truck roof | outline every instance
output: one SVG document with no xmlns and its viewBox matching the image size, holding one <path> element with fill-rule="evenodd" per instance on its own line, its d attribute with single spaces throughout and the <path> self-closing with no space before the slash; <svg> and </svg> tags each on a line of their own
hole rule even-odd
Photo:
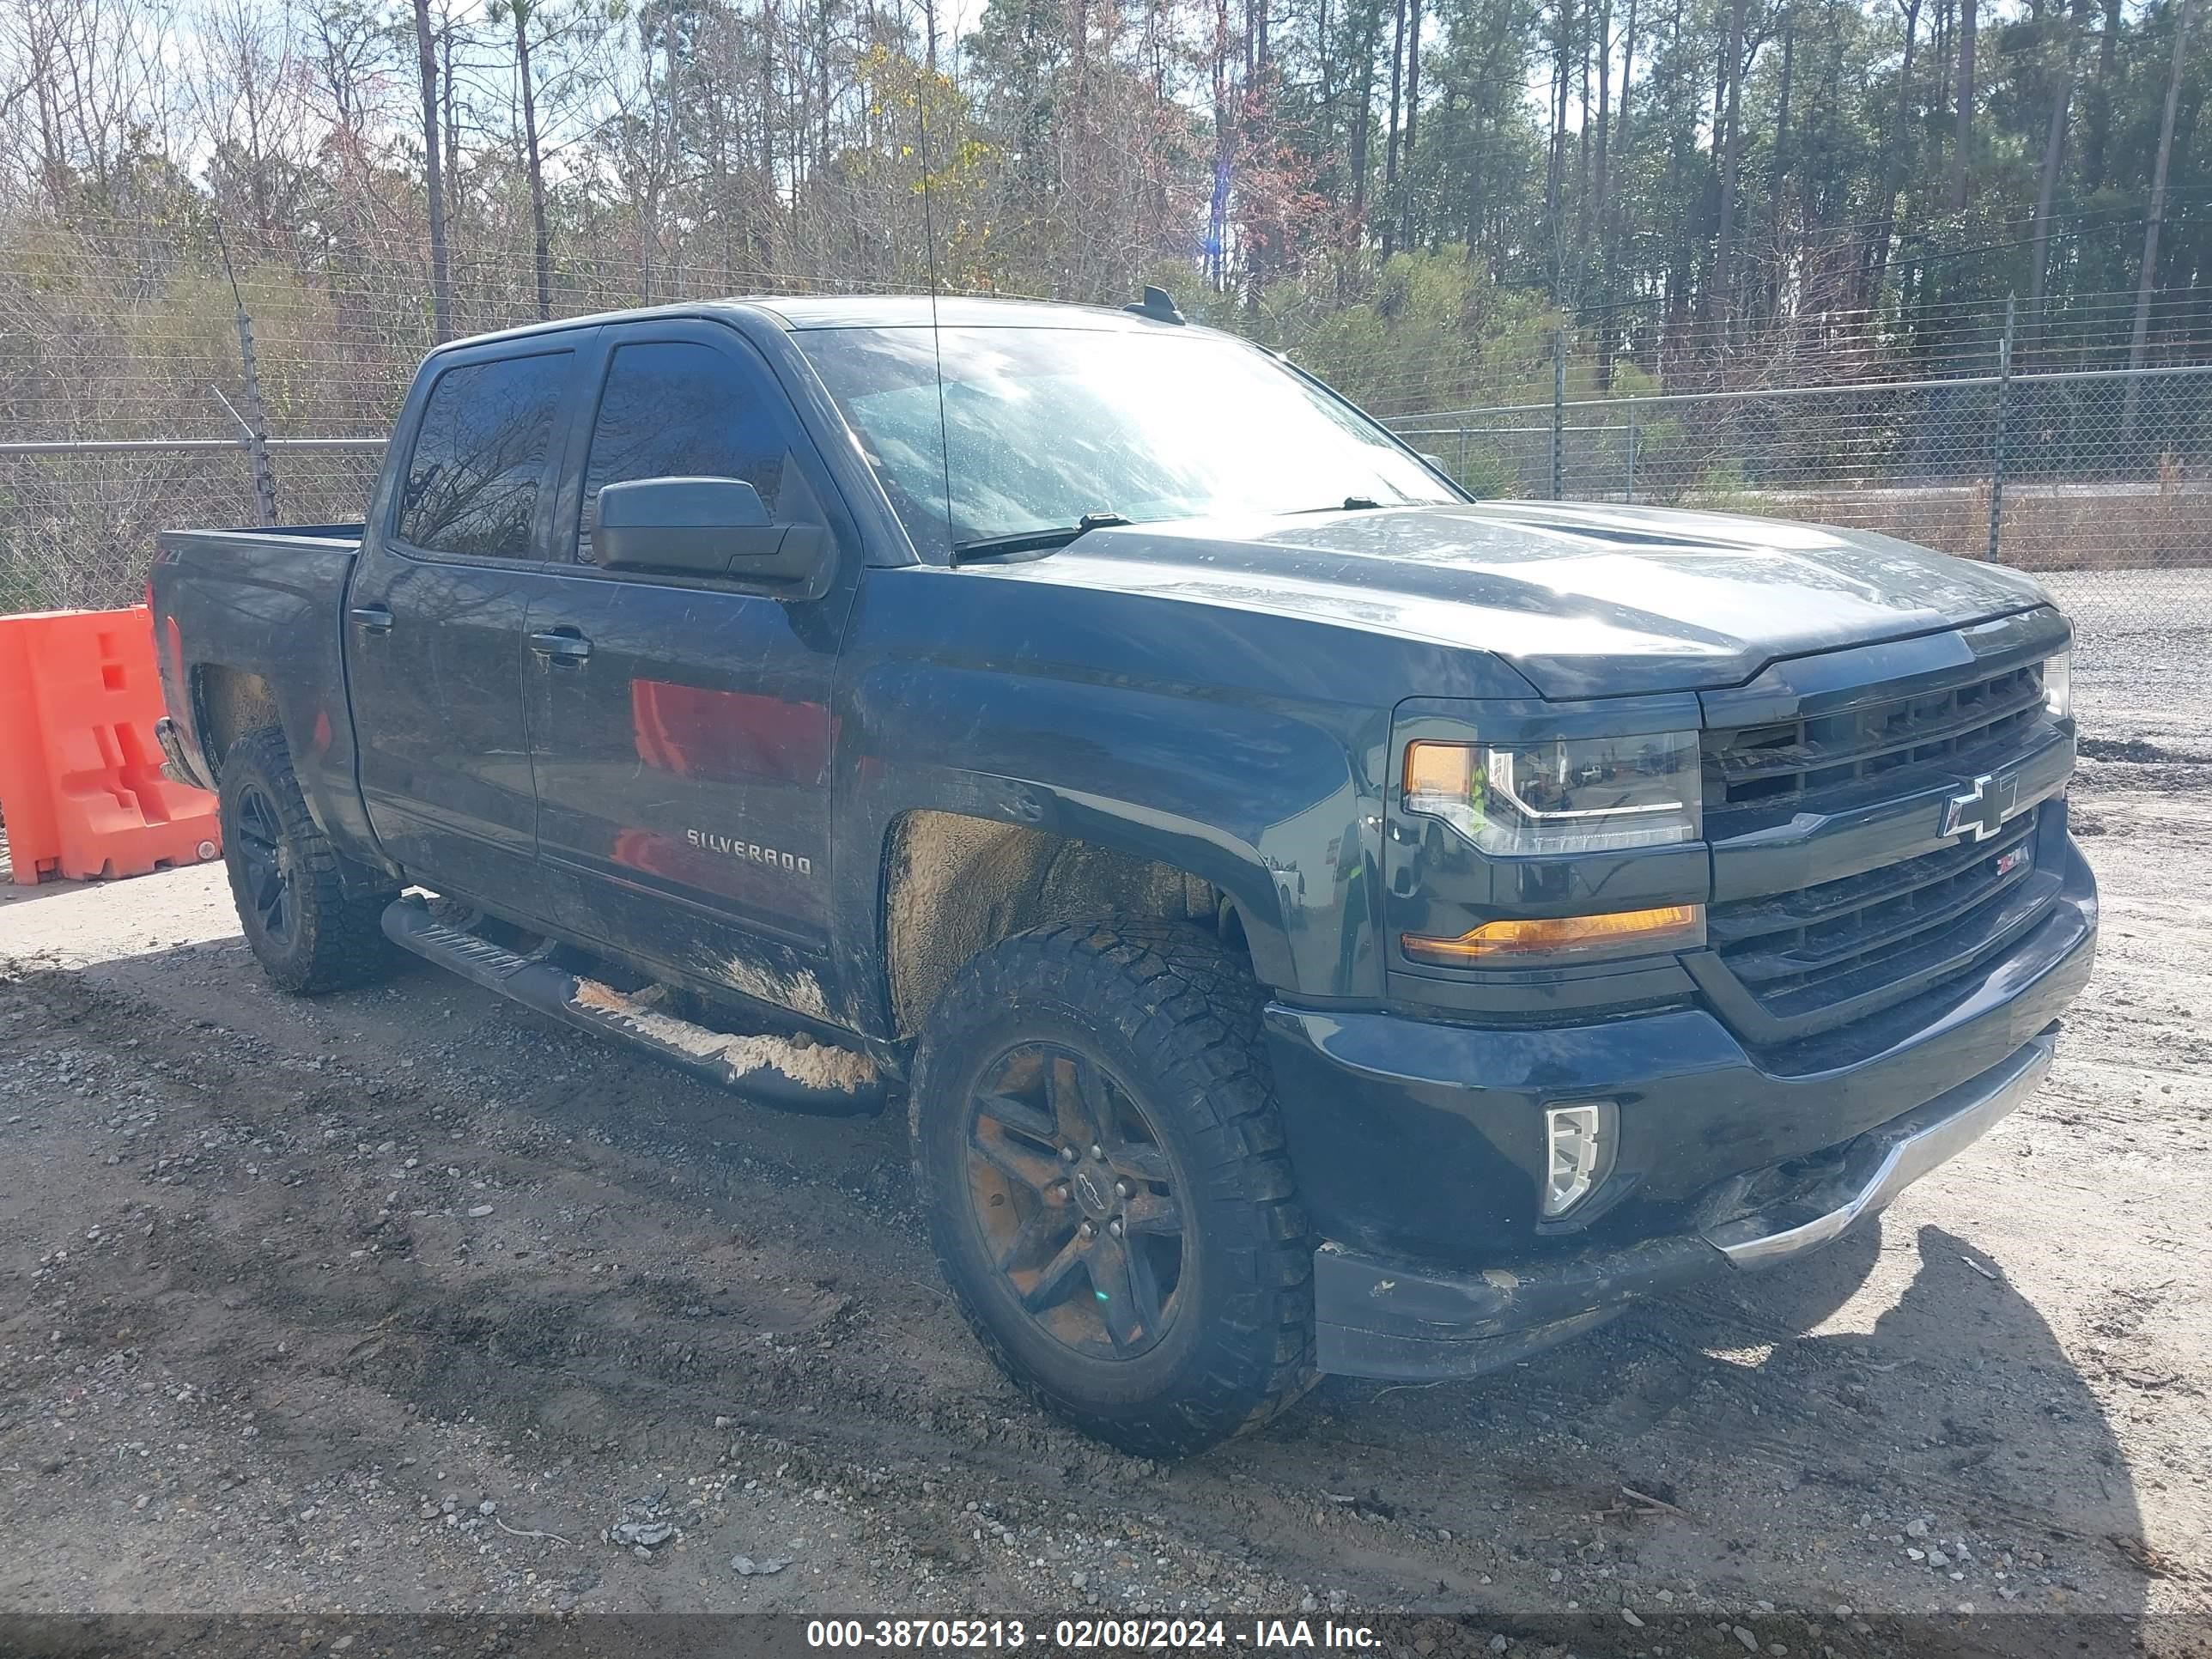
<svg viewBox="0 0 2212 1659">
<path fill-rule="evenodd" d="M 447 343 L 444 349 L 653 316 L 694 316 L 716 310 L 748 310 L 790 331 L 860 327 L 927 327 L 933 321 L 946 327 L 1020 327 L 1133 332 L 1186 326 L 1107 307 L 1024 299 L 944 295 L 934 301 L 926 294 L 741 295 L 599 313 L 487 332 Z"/>
<path fill-rule="evenodd" d="M 1020 299 L 945 295 L 933 301 L 927 294 L 781 296 L 731 301 L 767 313 L 794 331 L 836 327 L 882 327 L 941 325 L 968 327 L 1007 326 L 1082 329 L 1133 332 L 1179 325 L 1109 307 Z"/>
</svg>

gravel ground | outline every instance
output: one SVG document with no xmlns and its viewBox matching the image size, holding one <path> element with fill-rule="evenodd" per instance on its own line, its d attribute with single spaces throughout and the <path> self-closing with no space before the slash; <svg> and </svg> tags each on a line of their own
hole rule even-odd
<svg viewBox="0 0 2212 1659">
<path fill-rule="evenodd" d="M 2027 1610 L 2125 1616 L 2152 1652 L 2187 1651 L 2168 1616 L 2212 1613 L 2212 1314 L 2203 1195 L 2212 1174 L 2212 936 L 2200 924 L 2212 828 L 2185 810 L 2212 785 L 2212 647 L 2203 628 L 2148 625 L 2142 592 L 2054 580 L 2081 618 L 2085 760 L 2075 800 L 2107 908 L 2100 969 L 2039 1097 L 1870 1227 L 1804 1264 L 1671 1300 L 1493 1379 L 1411 1389 L 1332 1379 L 1271 1431 L 1170 1468 L 1106 1452 L 1037 1416 L 988 1368 L 947 1302 L 911 1206 L 900 1121 L 828 1122 L 762 1112 L 422 968 L 377 989 L 303 1003 L 268 989 L 240 942 L 218 871 L 0 891 L 0 1130 L 10 1194 L 0 1215 L 0 1612 L 624 1612 L 1417 1611 L 1531 1649 L 1551 1616 L 1600 1612 L 1632 1651 L 1814 1653 L 1890 1615 L 1926 1616 L 1989 1651 L 2075 1651 L 2078 1627 Z M 2202 582 L 2165 608 L 2212 605 Z"/>
<path fill-rule="evenodd" d="M 2037 577 L 2073 620 L 2077 630 L 2075 674 L 2077 702 L 2086 733 L 2160 742 L 2172 738 L 2201 745 L 2212 738 L 2212 568 L 2155 571 L 2039 573 Z"/>
</svg>

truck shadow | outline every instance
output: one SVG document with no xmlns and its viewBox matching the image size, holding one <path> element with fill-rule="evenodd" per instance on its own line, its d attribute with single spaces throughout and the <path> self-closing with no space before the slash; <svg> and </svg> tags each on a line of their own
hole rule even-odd
<svg viewBox="0 0 2212 1659">
<path fill-rule="evenodd" d="M 1894 1220 L 1863 1229 L 1792 1268 L 1730 1278 L 1632 1313 L 1609 1328 L 1487 1379 L 1416 1390 L 1334 1382 L 1322 1392 L 1316 1438 L 1452 1447 L 1481 1465 L 1514 1510 L 1583 1510 L 1593 1540 L 1610 1532 L 1648 1595 L 1676 1577 L 1702 1591 L 1826 1613 L 1835 1604 L 1923 1622 L 1916 1632 L 1943 1652 L 2041 1652 L 2129 1645 L 2124 1618 L 2142 1613 L 2158 1557 L 2146 1549 L 2135 1482 L 2103 1404 L 2036 1307 L 1972 1241 L 1924 1224 L 1900 1250 Z M 1792 1564 L 1778 1579 L 1773 1550 L 1759 1542 L 1777 1525 L 1790 1528 Z M 1468 1503 L 1478 1536 L 1495 1501 Z"/>
<path fill-rule="evenodd" d="M 1935 1225 L 1922 1225 L 1908 1249 L 1885 1249 L 1882 1227 L 1866 1226 L 1814 1258 L 1768 1273 L 1739 1275 L 1635 1311 L 1607 1329 L 1497 1376 L 1447 1388 L 1399 1393 L 1337 1383 L 1330 1393 L 1363 1436 L 1452 1435 L 1490 1449 L 1514 1499 L 1556 1512 L 1570 1487 L 1638 1534 L 1628 1557 L 1642 1577 L 1680 1571 L 1717 1596 L 1734 1592 L 1819 1612 L 1846 1601 L 1863 1613 L 1946 1620 L 1929 1650 L 2022 1654 L 2129 1641 L 2119 1618 L 2140 1614 L 2156 1557 L 2145 1550 L 2136 1486 L 2105 1407 L 2038 1310 L 1977 1246 Z M 1798 1584 L 1777 1584 L 1761 1534 L 1786 1524 L 1807 1565 Z M 1997 1636 L 1962 1642 L 1963 1604 Z M 1623 1487 L 1674 1507 L 1680 1517 L 1625 1496 Z"/>
</svg>

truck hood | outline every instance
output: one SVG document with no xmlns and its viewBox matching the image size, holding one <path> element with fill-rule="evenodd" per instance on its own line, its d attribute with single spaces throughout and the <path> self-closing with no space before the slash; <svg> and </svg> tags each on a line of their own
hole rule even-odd
<svg viewBox="0 0 2212 1659">
<path fill-rule="evenodd" d="M 1263 518 L 1194 520 L 1097 530 L 1060 552 L 1028 563 L 976 568 L 993 574 L 1292 615 L 1495 653 L 1550 699 L 1700 690 L 1741 684 L 1777 659 L 1951 629 L 2049 603 L 2039 586 L 2015 571 L 1950 557 L 1877 533 L 1717 514 L 1553 502 L 1486 502 Z"/>
</svg>

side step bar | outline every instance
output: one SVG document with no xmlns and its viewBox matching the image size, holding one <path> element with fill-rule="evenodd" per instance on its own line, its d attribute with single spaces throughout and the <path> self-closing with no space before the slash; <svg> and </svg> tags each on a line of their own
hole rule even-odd
<svg viewBox="0 0 2212 1659">
<path fill-rule="evenodd" d="M 401 897 L 385 908 L 381 930 L 397 945 L 492 991 L 598 1036 L 628 1045 L 709 1083 L 778 1109 L 819 1115 L 852 1115 L 875 1113 L 884 1104 L 886 1088 L 872 1061 L 860 1052 L 800 1037 L 746 1036 L 717 1030 L 659 1012 L 645 996 L 629 996 L 545 961 L 526 957 L 436 920 L 420 900 Z"/>
</svg>

